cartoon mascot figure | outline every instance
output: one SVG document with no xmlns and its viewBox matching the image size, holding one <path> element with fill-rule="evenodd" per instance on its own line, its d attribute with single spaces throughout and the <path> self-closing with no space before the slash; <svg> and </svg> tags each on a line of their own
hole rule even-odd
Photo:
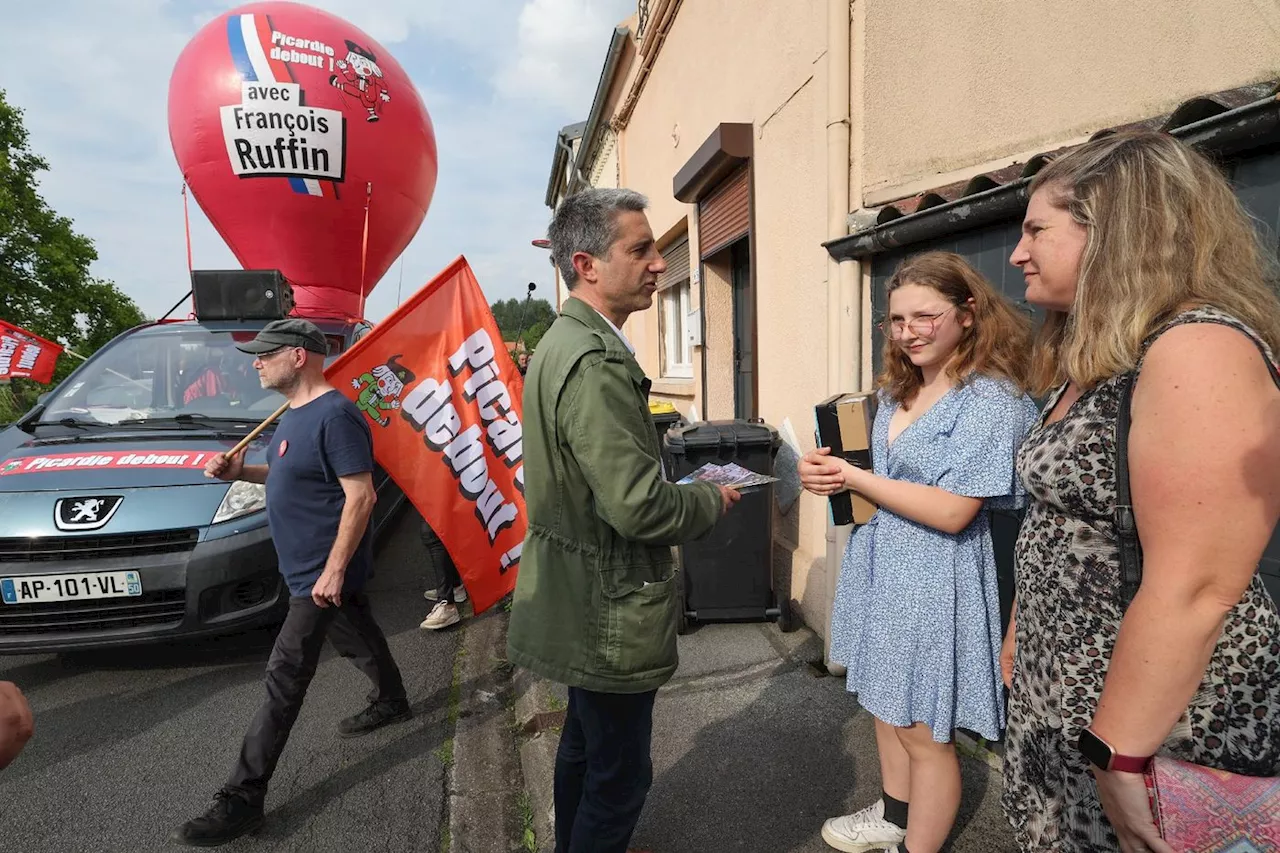
<svg viewBox="0 0 1280 853">
<path fill-rule="evenodd" d="M 349 40 L 345 40 L 350 53 L 345 58 L 336 63 L 338 73 L 330 76 L 330 84 L 345 94 L 353 96 L 364 106 L 368 113 L 367 122 L 378 122 L 382 103 L 390 101 L 390 95 L 384 79 L 383 72 L 377 64 L 376 57 L 371 51 Z"/>
<path fill-rule="evenodd" d="M 383 413 L 398 410 L 401 404 L 399 398 L 406 382 L 412 382 L 415 377 L 413 373 L 398 361 L 401 355 L 395 355 L 385 364 L 376 366 L 369 372 L 352 380 L 352 388 L 359 392 L 357 406 L 376 423 L 383 427 L 389 425 L 389 418 Z"/>
</svg>

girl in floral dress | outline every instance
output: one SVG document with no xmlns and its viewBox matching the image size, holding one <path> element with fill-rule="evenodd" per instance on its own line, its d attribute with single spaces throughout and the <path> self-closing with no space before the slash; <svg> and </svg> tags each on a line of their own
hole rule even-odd
<svg viewBox="0 0 1280 853">
<path fill-rule="evenodd" d="M 960 774 L 952 736 L 958 726 L 997 740 L 1005 723 L 1000 668 L 1001 621 L 988 509 L 1014 507 L 1021 495 L 1014 470 L 1015 455 L 1038 410 L 1023 390 L 1030 340 L 1029 322 L 957 254 L 927 253 L 908 261 L 888 283 L 889 315 L 884 325 L 885 347 L 872 440 L 873 471 L 859 470 L 821 448 L 802 459 L 799 472 L 806 489 L 821 496 L 852 489 L 880 506 L 874 517 L 851 536 L 845 553 L 832 614 L 830 660 L 847 668 L 847 688 L 874 717 L 883 784 L 883 798 L 860 811 L 826 821 L 823 840 L 844 853 L 890 848 L 911 853 L 935 853 L 951 831 L 960 800 Z"/>
</svg>

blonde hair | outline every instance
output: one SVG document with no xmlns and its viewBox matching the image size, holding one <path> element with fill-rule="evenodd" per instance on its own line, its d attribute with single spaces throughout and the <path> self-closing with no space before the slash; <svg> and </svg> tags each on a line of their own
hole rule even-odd
<svg viewBox="0 0 1280 853">
<path fill-rule="evenodd" d="M 1044 393 L 1068 380 L 1085 389 L 1134 368 L 1145 339 L 1186 307 L 1214 306 L 1254 328 L 1273 349 L 1280 352 L 1280 301 L 1274 289 L 1274 256 L 1263 247 L 1255 227 L 1222 173 L 1206 156 L 1165 133 L 1132 130 L 1091 141 L 1047 165 L 1031 183 L 1030 192 L 1048 189 L 1051 203 L 1068 211 L 1088 232 L 1072 312 L 1049 311 L 1037 338 L 1031 376 L 1033 391 Z"/>
<path fill-rule="evenodd" d="M 1031 322 L 1006 299 L 975 269 L 960 256 L 949 252 L 932 251 L 910 258 L 900 266 L 886 285 L 886 295 L 908 284 L 932 288 L 954 306 L 959 321 L 966 314 L 972 319 L 947 367 L 947 376 L 958 382 L 965 381 L 971 373 L 1007 378 L 1021 391 L 1026 389 L 1031 339 Z M 876 387 L 884 389 L 899 404 L 909 404 L 923 384 L 922 372 L 886 333 L 883 348 L 882 368 Z"/>
</svg>

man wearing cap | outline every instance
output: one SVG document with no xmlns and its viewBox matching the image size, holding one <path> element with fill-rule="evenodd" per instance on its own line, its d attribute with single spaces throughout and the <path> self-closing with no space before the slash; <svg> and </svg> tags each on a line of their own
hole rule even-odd
<svg viewBox="0 0 1280 853">
<path fill-rule="evenodd" d="M 341 655 L 350 659 L 374 682 L 366 709 L 338 724 L 338 734 L 348 738 L 412 716 L 401 675 L 362 590 L 372 567 L 372 534 L 368 523 L 375 500 L 371 430 L 353 403 L 326 382 L 323 370 L 328 343 L 318 327 L 304 319 L 273 320 L 251 341 L 237 348 L 253 355 L 261 386 L 281 393 L 290 404 L 270 439 L 266 465 L 244 465 L 243 454 L 215 456 L 206 467 L 206 476 L 266 484 L 267 515 L 281 570 L 290 590 L 289 611 L 277 637 L 266 670 L 267 699 L 248 728 L 235 769 L 206 812 L 181 826 L 173 840 L 194 846 L 218 846 L 261 826 L 266 789 L 316 670 L 326 635 Z"/>
</svg>

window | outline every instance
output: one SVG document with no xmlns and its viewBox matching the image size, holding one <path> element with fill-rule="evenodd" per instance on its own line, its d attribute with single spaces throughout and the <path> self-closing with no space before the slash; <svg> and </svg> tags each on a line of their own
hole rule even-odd
<svg viewBox="0 0 1280 853">
<path fill-rule="evenodd" d="M 690 310 L 691 283 L 687 278 L 661 292 L 661 313 L 660 327 L 663 343 L 663 376 L 677 378 L 692 378 L 692 347 L 689 340 L 687 323 Z"/>
<path fill-rule="evenodd" d="M 688 237 L 682 236 L 662 251 L 667 267 L 658 280 L 660 304 L 659 330 L 662 356 L 662 376 L 674 378 L 692 378 L 692 347 L 689 341 L 688 328 L 688 318 L 691 308 L 690 260 Z"/>
</svg>

